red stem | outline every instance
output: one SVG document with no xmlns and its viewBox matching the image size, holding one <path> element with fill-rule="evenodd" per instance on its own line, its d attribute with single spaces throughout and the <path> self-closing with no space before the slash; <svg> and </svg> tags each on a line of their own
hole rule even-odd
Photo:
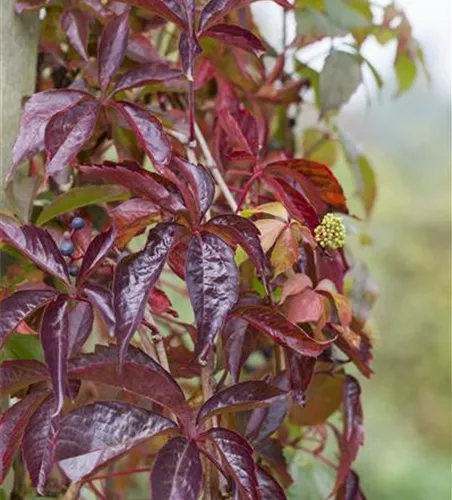
<svg viewBox="0 0 452 500">
<path fill-rule="evenodd" d="M 102 500 L 107 500 L 106 496 L 103 495 L 93 483 L 91 479 L 87 484 L 90 489 L 94 492 L 96 496 Z"/>
<path fill-rule="evenodd" d="M 249 178 L 244 187 L 240 198 L 238 202 L 237 211 L 238 212 L 239 212 L 243 204 L 248 193 L 251 188 L 253 183 L 258 179 L 261 174 L 261 171 L 257 171 L 259 172 L 256 172 Z"/>
</svg>

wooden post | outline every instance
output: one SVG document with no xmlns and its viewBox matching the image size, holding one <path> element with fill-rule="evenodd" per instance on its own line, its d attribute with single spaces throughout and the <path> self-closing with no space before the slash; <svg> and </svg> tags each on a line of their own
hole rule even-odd
<svg viewBox="0 0 452 500">
<path fill-rule="evenodd" d="M 11 148 L 17 134 L 22 108 L 22 100 L 24 96 L 31 95 L 35 89 L 39 24 L 37 12 L 25 12 L 19 15 L 14 12 L 14 0 L 0 0 L 0 112 L 1 116 L 0 125 L 0 179 L 1 183 L 0 198 L 0 208 L 4 208 L 5 204 L 4 187 L 3 183 L 11 163 Z"/>
</svg>

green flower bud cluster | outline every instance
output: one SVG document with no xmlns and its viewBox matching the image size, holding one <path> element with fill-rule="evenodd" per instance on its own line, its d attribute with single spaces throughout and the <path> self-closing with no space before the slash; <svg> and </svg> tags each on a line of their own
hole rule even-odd
<svg viewBox="0 0 452 500">
<path fill-rule="evenodd" d="M 331 213 L 327 213 L 323 218 L 321 224 L 316 227 L 314 231 L 316 242 L 324 248 L 336 249 L 344 246 L 346 234 L 346 230 L 341 217 Z"/>
</svg>

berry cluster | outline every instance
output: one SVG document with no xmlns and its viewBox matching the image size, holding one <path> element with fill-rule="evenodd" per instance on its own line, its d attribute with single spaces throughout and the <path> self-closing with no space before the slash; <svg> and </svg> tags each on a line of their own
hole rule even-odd
<svg viewBox="0 0 452 500">
<path fill-rule="evenodd" d="M 316 227 L 314 232 L 317 243 L 324 248 L 337 249 L 343 247 L 345 243 L 346 230 L 341 217 L 331 213 L 327 213 L 323 218 L 320 225 Z"/>
<path fill-rule="evenodd" d="M 85 220 L 81 217 L 74 217 L 71 222 L 70 226 L 72 231 L 64 233 L 63 239 L 59 245 L 59 249 L 62 255 L 67 257 L 71 257 L 73 255 L 75 248 L 72 238 L 73 231 L 83 229 L 85 225 Z M 71 276 L 77 276 L 78 272 L 78 267 L 72 264 L 69 268 L 69 272 Z"/>
</svg>

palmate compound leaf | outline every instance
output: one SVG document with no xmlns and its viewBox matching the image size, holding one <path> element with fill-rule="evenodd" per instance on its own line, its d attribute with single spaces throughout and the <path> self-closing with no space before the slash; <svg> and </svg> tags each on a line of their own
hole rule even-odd
<svg viewBox="0 0 452 500">
<path fill-rule="evenodd" d="M 177 236 L 179 228 L 175 223 L 160 223 L 149 233 L 147 243 L 142 251 L 124 257 L 118 264 L 116 268 L 113 286 L 113 301 L 116 324 L 115 333 L 119 347 L 119 359 L 120 365 L 123 363 L 127 348 L 132 337 L 142 320 L 149 293 L 161 274 L 169 251 Z"/>
<path fill-rule="evenodd" d="M 152 497 L 153 500 L 197 500 L 201 489 L 202 477 L 202 466 L 198 448 L 194 440 L 188 440 L 182 437 L 174 437 L 159 451 L 155 460 L 150 478 Z"/>
<path fill-rule="evenodd" d="M 0 301 L 0 315 L 1 319 L 0 326 L 0 348 L 2 348 L 10 333 L 24 320 L 31 314 L 41 307 L 42 307 L 55 298 L 58 294 L 57 290 L 50 289 L 34 290 L 20 290 Z"/>
<path fill-rule="evenodd" d="M 0 217 L 0 241 L 4 241 L 13 246 L 36 264 L 40 268 L 44 271 L 58 278 L 67 284 L 69 283 L 69 277 L 67 265 L 55 242 L 47 230 L 32 225 L 18 226 L 10 220 Z"/>
<path fill-rule="evenodd" d="M 245 381 L 231 386 L 215 394 L 203 404 L 198 413 L 197 420 L 198 423 L 216 414 L 225 412 L 240 411 L 264 407 L 278 403 L 287 397 L 287 392 L 269 384 L 263 381 Z"/>
<path fill-rule="evenodd" d="M 223 240 L 212 234 L 204 233 L 192 237 L 187 254 L 185 276 L 190 299 L 194 311 L 197 328 L 197 340 L 195 348 L 195 354 L 201 362 L 205 360 L 217 334 L 221 329 L 230 310 L 238 300 L 239 284 L 239 278 L 233 251 Z"/>
<path fill-rule="evenodd" d="M 158 414 L 130 404 L 114 401 L 107 401 L 84 406 L 70 413 L 61 419 L 55 441 L 55 460 L 72 482 L 80 481 L 98 468 L 115 458 L 119 457 L 144 441 L 159 433 L 175 428 L 176 424 L 170 420 Z"/>
</svg>

